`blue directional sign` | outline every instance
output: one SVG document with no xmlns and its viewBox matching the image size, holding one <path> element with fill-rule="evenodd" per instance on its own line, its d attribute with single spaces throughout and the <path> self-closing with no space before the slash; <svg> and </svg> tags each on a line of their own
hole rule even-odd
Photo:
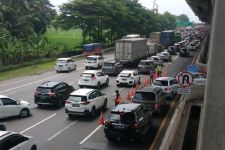
<svg viewBox="0 0 225 150">
<path fill-rule="evenodd" d="M 195 65 L 188 65 L 188 70 L 187 71 L 192 73 L 196 73 L 199 72 L 199 67 Z"/>
</svg>

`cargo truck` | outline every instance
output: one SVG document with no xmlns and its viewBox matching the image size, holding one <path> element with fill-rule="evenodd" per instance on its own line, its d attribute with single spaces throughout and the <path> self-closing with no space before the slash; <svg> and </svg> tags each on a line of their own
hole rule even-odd
<svg viewBox="0 0 225 150">
<path fill-rule="evenodd" d="M 166 48 L 169 46 L 170 46 L 174 45 L 175 41 L 175 31 L 173 30 L 169 30 L 165 31 L 162 31 L 161 33 L 160 40 L 160 44 Z"/>
<path fill-rule="evenodd" d="M 103 53 L 102 44 L 100 43 L 92 43 L 88 44 L 84 44 L 83 47 L 83 53 L 85 57 L 89 56 L 90 55 L 101 55 L 101 57 Z"/>
<path fill-rule="evenodd" d="M 150 38 L 148 40 L 147 44 L 148 50 L 148 54 L 149 56 L 154 55 L 157 53 L 160 53 L 161 52 L 160 37 L 161 33 L 159 32 L 153 32 L 150 34 Z"/>
<path fill-rule="evenodd" d="M 115 48 L 115 60 L 119 61 L 120 62 L 125 65 L 130 65 L 134 66 L 137 65 L 140 60 L 143 59 L 147 58 L 148 54 L 147 43 L 147 39 L 145 38 L 134 38 L 130 39 L 121 39 L 116 41 Z"/>
</svg>

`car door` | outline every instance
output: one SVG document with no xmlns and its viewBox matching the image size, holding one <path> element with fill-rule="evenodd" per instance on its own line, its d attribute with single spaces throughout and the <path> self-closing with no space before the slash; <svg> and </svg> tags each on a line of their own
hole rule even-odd
<svg viewBox="0 0 225 150">
<path fill-rule="evenodd" d="M 97 110 L 99 108 L 99 104 L 96 97 L 96 90 L 93 91 L 93 92 L 89 94 L 88 98 L 89 102 L 93 105 L 92 106 L 94 105 L 96 108 Z"/>
<path fill-rule="evenodd" d="M 69 85 L 65 83 L 62 83 L 62 91 L 64 94 L 66 99 L 67 99 L 72 91 L 71 90 L 71 89 Z"/>
<path fill-rule="evenodd" d="M 14 100 L 9 98 L 1 98 L 3 104 L 2 109 L 4 110 L 2 110 L 5 115 L 5 117 L 15 116 L 20 114 L 21 109 L 18 104 L 17 101 Z"/>
<path fill-rule="evenodd" d="M 171 81 L 170 79 L 170 83 L 173 93 L 173 94 L 177 93 L 178 87 L 178 83 L 176 79 L 172 79 Z"/>
<path fill-rule="evenodd" d="M 0 98 L 0 118 L 4 118 L 6 114 L 5 113 L 2 101 Z"/>
<path fill-rule="evenodd" d="M 104 96 L 101 91 L 97 90 L 96 89 L 95 94 L 96 98 L 95 98 L 98 104 L 98 108 L 101 108 L 103 106 L 104 102 Z"/>
<path fill-rule="evenodd" d="M 67 92 L 65 88 L 63 88 L 63 84 L 59 84 L 59 86 L 58 84 L 54 91 L 57 93 L 57 97 L 62 100 L 65 100 L 66 98 L 66 92 Z"/>
<path fill-rule="evenodd" d="M 9 149 L 10 150 L 29 150 L 31 149 L 31 145 L 29 141 L 29 138 L 23 136 L 18 134 L 14 134 L 12 135 L 8 137 L 7 137 L 6 141 L 3 142 L 3 147 L 8 147 Z"/>
</svg>

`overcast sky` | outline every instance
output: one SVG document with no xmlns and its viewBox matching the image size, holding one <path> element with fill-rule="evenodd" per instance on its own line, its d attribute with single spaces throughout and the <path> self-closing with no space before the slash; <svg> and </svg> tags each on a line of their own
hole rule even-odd
<svg viewBox="0 0 225 150">
<path fill-rule="evenodd" d="M 175 15 L 179 15 L 185 13 L 183 14 L 187 14 L 191 21 L 199 22 L 198 16 L 197 18 L 188 5 L 185 0 L 157 0 L 158 7 L 159 11 L 159 13 L 165 13 L 163 12 L 167 11 Z M 145 7 L 151 9 L 153 8 L 153 0 L 139 0 L 140 3 Z M 68 0 L 50 0 L 51 3 L 57 7 L 63 3 L 70 1 Z"/>
</svg>

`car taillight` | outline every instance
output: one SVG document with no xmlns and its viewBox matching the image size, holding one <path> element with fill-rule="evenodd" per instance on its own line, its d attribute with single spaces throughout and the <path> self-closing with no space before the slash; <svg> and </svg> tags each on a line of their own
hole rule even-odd
<svg viewBox="0 0 225 150">
<path fill-rule="evenodd" d="M 138 123 L 134 123 L 132 127 L 135 128 L 139 128 L 140 126 L 140 124 Z"/>
<path fill-rule="evenodd" d="M 65 104 L 71 104 L 72 102 L 68 100 L 65 100 Z"/>
<path fill-rule="evenodd" d="M 50 93 L 49 91 L 48 96 L 56 96 L 56 94 L 51 92 Z"/>
<path fill-rule="evenodd" d="M 83 105 L 87 105 L 91 102 L 87 101 L 83 101 L 85 102 L 82 102 L 79 104 Z"/>
<path fill-rule="evenodd" d="M 159 109 L 160 105 L 159 107 L 159 104 L 155 104 L 154 107 L 154 109 Z"/>
</svg>

